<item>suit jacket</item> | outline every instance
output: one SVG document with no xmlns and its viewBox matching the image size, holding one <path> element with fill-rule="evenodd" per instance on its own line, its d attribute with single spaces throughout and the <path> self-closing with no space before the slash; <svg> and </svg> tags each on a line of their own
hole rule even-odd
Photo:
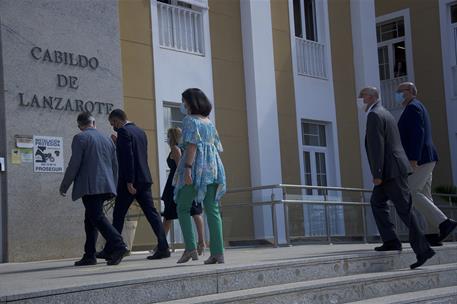
<svg viewBox="0 0 457 304">
<path fill-rule="evenodd" d="M 72 154 L 70 160 L 60 187 L 61 192 L 65 193 L 73 182 L 72 198 L 74 201 L 85 195 L 102 194 L 108 193 L 116 195 L 116 187 L 118 166 L 116 156 L 115 146 L 111 139 L 105 136 L 93 128 L 89 128 L 78 134 L 73 137 L 72 146 Z"/>
<path fill-rule="evenodd" d="M 384 180 L 392 179 L 400 176 L 407 175 L 413 172 L 407 157 L 401 143 L 400 137 L 396 122 L 392 114 L 385 109 L 380 103 L 376 103 L 368 114 L 366 130 L 365 145 L 371 171 L 373 178 L 378 178 Z"/>
<path fill-rule="evenodd" d="M 398 123 L 398 126 L 400 133 L 402 143 L 409 160 L 416 160 L 419 166 L 420 165 L 431 162 L 438 161 L 438 155 L 432 139 L 431 121 L 427 110 L 423 104 L 417 99 L 413 99 L 405 108 Z"/>
<path fill-rule="evenodd" d="M 129 122 L 117 131 L 118 137 L 116 142 L 117 154 L 119 166 L 119 183 L 147 184 L 151 184 L 152 180 L 148 164 L 148 151 L 147 146 L 148 144 L 145 132 L 134 124 Z"/>
</svg>

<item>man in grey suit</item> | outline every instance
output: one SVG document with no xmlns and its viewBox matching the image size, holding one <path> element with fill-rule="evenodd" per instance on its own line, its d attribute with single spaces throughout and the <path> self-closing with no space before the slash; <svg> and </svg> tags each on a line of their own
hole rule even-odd
<svg viewBox="0 0 457 304">
<path fill-rule="evenodd" d="M 73 183 L 72 199 L 75 201 L 81 198 L 85 207 L 85 218 L 84 223 L 85 227 L 86 239 L 84 249 L 85 253 L 80 261 L 75 262 L 75 266 L 95 265 L 97 263 L 95 255 L 96 253 L 96 242 L 99 230 L 102 235 L 114 248 L 107 262 L 108 265 L 115 265 L 119 264 L 124 256 L 128 251 L 122 237 L 116 229 L 112 226 L 103 213 L 103 203 L 116 195 L 117 172 L 118 168 L 115 146 L 111 140 L 96 130 L 95 125 L 95 120 L 90 113 L 84 112 L 78 115 L 77 120 L 78 127 L 82 132 L 74 136 L 72 144 L 72 155 L 60 187 L 60 195 L 65 196 L 69 187 Z"/>
<path fill-rule="evenodd" d="M 409 229 L 409 240 L 412 248 L 416 254 L 417 261 L 410 266 L 411 270 L 422 265 L 435 254 L 418 225 L 416 217 L 412 212 L 412 205 L 411 196 L 408 186 L 408 175 L 413 172 L 402 146 L 399 133 L 395 119 L 380 103 L 377 89 L 373 87 L 367 87 L 362 90 L 359 97 L 363 99 L 367 116 L 367 121 L 365 143 L 366 150 L 374 185 L 371 201 L 372 210 L 380 234 L 383 241 L 383 245 L 374 249 L 378 251 L 401 250 L 401 243 L 397 235 L 389 213 L 388 200 L 392 201 L 400 218 Z"/>
</svg>

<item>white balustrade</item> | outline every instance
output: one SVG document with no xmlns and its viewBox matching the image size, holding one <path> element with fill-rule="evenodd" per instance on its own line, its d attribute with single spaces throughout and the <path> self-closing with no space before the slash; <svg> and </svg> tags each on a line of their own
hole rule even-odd
<svg viewBox="0 0 457 304">
<path fill-rule="evenodd" d="M 320 78 L 327 79 L 327 74 L 325 60 L 325 46 L 324 44 L 296 37 L 296 49 L 297 57 L 298 73 L 302 75 Z"/>
<path fill-rule="evenodd" d="M 159 26 L 159 43 L 161 47 L 177 50 L 198 55 L 204 55 L 203 26 L 202 13 L 191 9 L 167 4 L 158 1 L 157 6 Z"/>
</svg>

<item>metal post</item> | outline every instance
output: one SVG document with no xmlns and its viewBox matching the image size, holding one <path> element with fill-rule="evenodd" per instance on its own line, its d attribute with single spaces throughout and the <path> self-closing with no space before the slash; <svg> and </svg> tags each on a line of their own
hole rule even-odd
<svg viewBox="0 0 457 304">
<path fill-rule="evenodd" d="M 276 249 L 278 246 L 278 238 L 277 227 L 277 223 L 275 207 L 275 203 L 273 202 L 272 201 L 271 208 L 272 216 L 273 230 L 274 244 L 273 244 Z"/>
<path fill-rule="evenodd" d="M 363 239 L 364 243 L 368 243 L 367 239 L 367 235 L 366 218 L 364 201 L 364 197 L 363 192 L 360 192 L 360 201 L 362 205 L 361 204 L 362 218 L 362 223 L 363 235 Z"/>
<path fill-rule="evenodd" d="M 175 252 L 176 249 L 175 244 L 175 237 L 174 224 L 174 220 L 172 220 L 171 223 L 170 234 L 171 244 L 172 252 Z"/>
<path fill-rule="evenodd" d="M 451 208 L 450 211 L 450 215 L 454 217 L 455 219 L 455 212 L 456 208 L 453 205 L 452 198 L 453 198 L 451 193 L 449 196 L 449 203 Z M 452 238 L 455 243 L 457 240 L 457 234 L 454 230 L 453 235 L 453 237 Z"/>
<path fill-rule="evenodd" d="M 325 202 L 324 206 L 326 222 L 326 228 L 327 240 L 329 244 L 333 244 L 331 242 L 330 224 L 328 208 L 328 204 L 326 203 Z M 324 201 L 327 202 L 327 196 L 328 194 L 326 188 L 324 191 Z"/>
<path fill-rule="evenodd" d="M 290 245 L 290 237 L 289 232 L 290 234 L 289 228 L 290 230 L 289 223 L 289 219 L 288 204 L 285 202 L 284 202 L 287 198 L 286 188 L 282 188 L 283 192 L 283 206 L 284 210 L 285 226 L 285 230 L 286 242 L 289 247 Z"/>
<path fill-rule="evenodd" d="M 273 230 L 274 244 L 273 244 L 276 249 L 278 246 L 278 239 L 277 222 L 275 206 L 275 198 L 274 189 L 272 189 L 271 200 L 271 207 Z"/>
<path fill-rule="evenodd" d="M 283 203 L 284 211 L 285 223 L 285 227 L 286 241 L 288 246 L 292 245 L 291 244 L 290 242 L 289 219 L 289 213 L 288 204 L 284 202 Z"/>
</svg>

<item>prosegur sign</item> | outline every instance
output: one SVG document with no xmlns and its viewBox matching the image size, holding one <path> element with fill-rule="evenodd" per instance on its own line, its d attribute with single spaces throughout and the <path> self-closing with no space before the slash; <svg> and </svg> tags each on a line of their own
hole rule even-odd
<svg viewBox="0 0 457 304">
<path fill-rule="evenodd" d="M 34 172 L 45 173 L 61 173 L 64 171 L 63 148 L 63 141 L 62 137 L 35 136 L 33 138 Z"/>
<path fill-rule="evenodd" d="M 105 114 L 109 114 L 114 105 L 111 103 L 89 100 L 84 100 L 59 96 L 52 96 L 36 94 L 31 94 L 27 95 L 20 91 L 18 94 L 19 107 L 50 109 L 56 111 L 69 111 L 80 112 L 84 111 L 92 113 Z M 99 68 L 99 62 L 98 58 L 65 51 L 44 49 L 36 46 L 30 49 L 30 54 L 34 61 L 63 66 L 76 67 L 80 69 L 86 69 L 93 72 Z M 67 88 L 75 91 L 79 89 L 79 78 L 73 75 L 56 74 L 56 83 L 58 88 Z"/>
</svg>

